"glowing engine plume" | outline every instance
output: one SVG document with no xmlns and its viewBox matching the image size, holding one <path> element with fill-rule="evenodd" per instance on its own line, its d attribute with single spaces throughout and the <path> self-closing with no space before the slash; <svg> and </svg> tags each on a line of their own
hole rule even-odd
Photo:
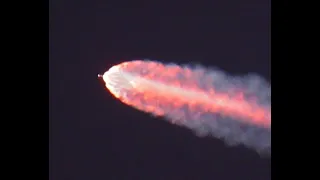
<svg viewBox="0 0 320 180">
<path fill-rule="evenodd" d="M 270 154 L 271 140 L 271 95 L 270 91 L 271 87 L 267 82 L 257 76 L 235 77 L 228 76 L 220 71 L 207 69 L 202 67 L 196 67 L 180 66 L 173 64 L 165 65 L 161 63 L 153 61 L 143 61 L 137 60 L 135 61 L 125 62 L 112 67 L 102 76 L 109 91 L 117 98 L 126 104 L 130 105 L 140 110 L 148 112 L 158 116 L 163 116 L 172 123 L 184 126 L 194 130 L 199 136 L 208 135 L 212 135 L 219 138 L 223 138 L 228 144 L 232 145 L 241 143 L 249 147 L 255 148 L 259 152 Z"/>
</svg>

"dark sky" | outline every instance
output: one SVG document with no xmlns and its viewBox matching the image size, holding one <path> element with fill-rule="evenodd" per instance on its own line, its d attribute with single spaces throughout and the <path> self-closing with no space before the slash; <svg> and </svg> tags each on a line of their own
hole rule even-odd
<svg viewBox="0 0 320 180">
<path fill-rule="evenodd" d="M 102 82 L 97 79 L 97 74 L 102 73 L 115 64 L 134 59 L 152 59 L 167 62 L 198 64 L 216 67 L 234 75 L 254 72 L 269 80 L 270 72 L 270 0 L 251 0 L 165 1 L 138 1 L 78 0 L 51 0 L 50 6 L 50 180 L 145 180 L 173 180 L 187 179 L 204 180 L 208 179 L 223 180 L 264 180 L 271 179 L 271 158 L 262 158 L 252 150 L 242 147 L 228 147 L 221 141 L 214 138 L 198 138 L 190 130 L 172 125 L 160 118 L 154 118 L 121 103 L 106 91 Z"/>
</svg>

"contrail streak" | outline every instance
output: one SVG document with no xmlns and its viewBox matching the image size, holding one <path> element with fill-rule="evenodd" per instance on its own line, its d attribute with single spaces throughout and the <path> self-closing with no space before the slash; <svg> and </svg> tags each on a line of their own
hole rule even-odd
<svg viewBox="0 0 320 180">
<path fill-rule="evenodd" d="M 157 116 L 162 116 L 171 123 L 187 127 L 191 129 L 200 136 L 211 135 L 218 138 L 224 139 L 227 144 L 234 145 L 241 143 L 256 150 L 261 153 L 270 155 L 271 143 L 271 85 L 258 76 L 250 75 L 243 77 L 235 77 L 229 76 L 222 72 L 198 66 L 198 67 L 181 66 L 173 64 L 164 64 L 154 61 L 148 61 L 136 60 L 122 63 L 112 67 L 102 76 L 107 88 L 113 95 L 124 103 Z"/>
</svg>

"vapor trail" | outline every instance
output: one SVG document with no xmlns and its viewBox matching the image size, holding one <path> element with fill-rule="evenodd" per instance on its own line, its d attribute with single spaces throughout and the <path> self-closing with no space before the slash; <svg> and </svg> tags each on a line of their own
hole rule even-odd
<svg viewBox="0 0 320 180">
<path fill-rule="evenodd" d="M 241 143 L 256 150 L 261 153 L 270 155 L 271 141 L 271 85 L 258 76 L 250 75 L 243 77 L 232 77 L 220 71 L 206 68 L 200 66 L 194 67 L 184 66 L 180 66 L 173 64 L 164 64 L 154 61 L 148 61 L 134 60 L 136 61 L 125 62 L 112 67 L 102 76 L 106 86 L 113 95 L 124 103 L 132 106 L 140 110 L 151 113 L 158 116 L 164 116 L 166 120 L 172 123 L 190 128 L 200 136 L 211 135 L 218 138 L 224 139 L 227 144 L 234 145 Z"/>
</svg>

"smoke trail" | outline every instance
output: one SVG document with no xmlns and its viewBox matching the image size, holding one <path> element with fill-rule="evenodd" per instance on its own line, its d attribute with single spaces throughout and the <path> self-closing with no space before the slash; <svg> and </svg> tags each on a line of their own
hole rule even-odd
<svg viewBox="0 0 320 180">
<path fill-rule="evenodd" d="M 163 116 L 171 123 L 187 127 L 193 130 L 197 135 L 202 136 L 211 135 L 218 138 L 224 139 L 227 144 L 232 145 L 236 145 L 241 143 L 258 151 L 264 154 L 270 154 L 271 142 L 271 87 L 268 83 L 258 76 L 250 75 L 243 77 L 233 77 L 226 74 L 221 71 L 204 68 L 200 66 L 196 67 L 180 66 L 173 64 L 166 65 L 153 61 L 138 61 L 125 62 L 113 67 L 103 75 L 106 86 L 112 94 L 126 104 L 130 105 L 140 110 L 148 112 L 158 116 Z"/>
</svg>

